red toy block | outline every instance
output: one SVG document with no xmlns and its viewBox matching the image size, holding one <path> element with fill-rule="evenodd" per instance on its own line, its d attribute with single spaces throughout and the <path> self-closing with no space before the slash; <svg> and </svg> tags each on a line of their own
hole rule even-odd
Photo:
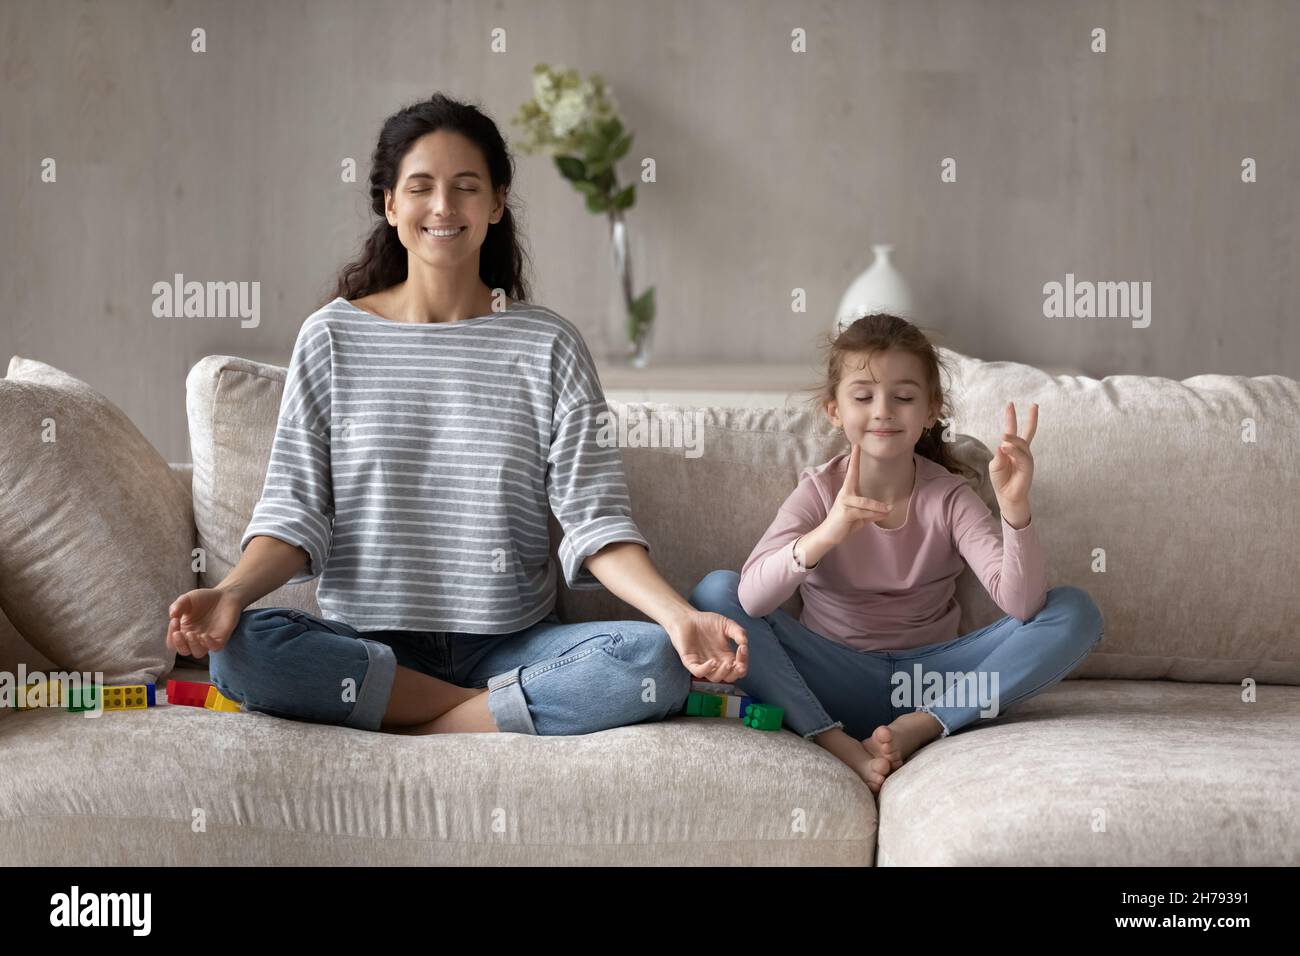
<svg viewBox="0 0 1300 956">
<path fill-rule="evenodd" d="M 167 684 L 167 698 L 169 704 L 177 704 L 186 706 L 205 707 L 209 689 L 213 686 L 206 683 L 173 680 L 169 680 Z"/>
</svg>

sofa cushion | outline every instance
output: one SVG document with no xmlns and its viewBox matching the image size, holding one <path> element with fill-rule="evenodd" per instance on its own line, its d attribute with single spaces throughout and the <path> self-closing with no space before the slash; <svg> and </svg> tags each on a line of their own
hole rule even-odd
<svg viewBox="0 0 1300 956">
<path fill-rule="evenodd" d="M 1165 681 L 1065 681 L 993 719 L 927 745 L 887 779 L 881 792 L 877 864 L 947 866 L 1297 866 L 1300 857 L 1300 687 L 1256 687 L 1257 701 L 1246 703 L 1238 687 Z"/>
<path fill-rule="evenodd" d="M 519 734 L 393 735 L 291 720 L 258 713 L 220 713 L 192 707 L 164 705 L 141 711 L 106 712 L 96 719 L 54 710 L 32 710 L 0 721 L 0 743 L 7 771 L 0 778 L 0 858 L 10 865 L 449 865 L 504 864 L 772 865 L 805 864 L 870 866 L 877 822 L 873 795 L 854 773 L 824 750 L 788 731 L 758 732 L 732 720 L 681 717 L 578 736 L 541 737 Z M 205 829 L 194 832 L 195 810 L 201 810 Z M 68 767 L 77 767 L 76 787 L 68 786 Z"/>
<path fill-rule="evenodd" d="M 1049 586 L 1072 583 L 1097 599 L 1107 623 L 1105 640 L 1071 676 L 1300 684 L 1300 551 L 1287 531 L 1300 525 L 1300 495 L 1277 493 L 1278 483 L 1300 472 L 1300 445 L 1286 435 L 1300 408 L 1300 383 L 1281 377 L 1202 376 L 1182 382 L 1133 376 L 1057 377 L 1017 363 L 989 363 L 940 348 L 951 375 L 956 456 L 977 469 L 976 489 L 995 514 L 999 511 L 987 477 L 988 447 L 999 440 L 1004 401 L 1040 404 L 1033 506 L 1048 563 Z M 651 544 L 651 559 L 679 593 L 686 594 L 710 569 L 740 567 L 806 465 L 820 464 L 848 447 L 820 410 L 803 405 L 778 409 L 704 408 L 610 401 L 610 410 L 629 424 L 699 416 L 702 455 L 684 446 L 624 445 L 622 452 L 635 519 Z M 216 584 L 238 558 L 238 542 L 262 488 L 285 374 L 284 367 L 213 355 L 195 365 L 187 382 L 199 541 L 209 556 L 204 584 Z M 565 621 L 644 619 L 643 615 L 605 590 L 573 592 L 561 587 L 558 606 Z M 963 634 L 1004 616 L 968 567 L 956 581 Z M 314 580 L 275 591 L 253 606 L 290 606 L 317 613 Z M 1206 435 L 1219 434 L 1232 455 L 1207 455 Z M 1258 441 L 1241 442 L 1241 421 L 1255 418 Z M 782 606 L 796 616 L 801 608 L 797 593 Z M 1221 509 L 1205 507 L 1226 491 Z M 553 553 L 559 528 L 551 518 Z"/>
<path fill-rule="evenodd" d="M 0 385 L 0 572 L 0 607 L 24 640 L 61 669 L 103 673 L 105 683 L 157 682 L 171 667 L 176 654 L 165 646 L 169 603 L 195 583 L 192 567 L 193 523 L 188 491 L 153 447 L 116 406 L 85 383 L 43 363 L 14 356 Z"/>
<path fill-rule="evenodd" d="M 1000 437 L 1004 404 L 1013 400 L 1021 417 L 1033 401 L 1040 405 L 1040 419 L 1033 445 L 1035 468 L 1031 505 L 1047 557 L 1049 585 L 1071 584 L 1087 589 L 1106 617 L 1105 639 L 1076 672 L 1081 677 L 1099 677 L 1300 684 L 1300 439 L 1300 381 L 1282 376 L 1201 375 L 1183 380 L 1127 375 L 1094 378 L 1050 375 L 1034 367 L 1012 362 L 986 362 L 953 352 L 955 428 L 994 448 Z M 995 618 L 986 606 L 974 616 L 980 627 Z"/>
<path fill-rule="evenodd" d="M 213 587 L 228 574 L 240 557 L 239 543 L 264 486 L 287 368 L 230 356 L 215 355 L 203 358 L 192 367 L 186 378 L 186 402 L 193 470 L 192 481 L 194 515 L 198 545 L 205 559 L 199 575 L 201 587 Z M 291 607 L 319 616 L 321 612 L 315 597 L 318 577 L 309 581 L 280 587 L 249 606 L 253 607 Z"/>
<path fill-rule="evenodd" d="M 27 673 L 49 673 L 60 669 L 55 664 L 29 644 L 0 610 L 0 672 L 13 674 L 13 681 L 19 680 L 19 664 L 24 665 Z M 17 712 L 11 708 L 0 707 L 0 719 Z"/>
</svg>

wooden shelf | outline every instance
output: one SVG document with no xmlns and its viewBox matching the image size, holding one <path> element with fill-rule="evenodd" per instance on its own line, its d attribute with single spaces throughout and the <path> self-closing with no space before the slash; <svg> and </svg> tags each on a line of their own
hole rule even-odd
<svg viewBox="0 0 1300 956">
<path fill-rule="evenodd" d="M 779 407 L 811 399 L 814 389 L 825 374 L 820 365 L 800 363 L 661 363 L 642 369 L 597 362 L 597 369 L 607 399 L 622 402 L 661 402 L 697 407 Z M 1054 375 L 1082 375 L 1081 370 L 1065 367 L 1051 367 L 1043 370 Z"/>
</svg>

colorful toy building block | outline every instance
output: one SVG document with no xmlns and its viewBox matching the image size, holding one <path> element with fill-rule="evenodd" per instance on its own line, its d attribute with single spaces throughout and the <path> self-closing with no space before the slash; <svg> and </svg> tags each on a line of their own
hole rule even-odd
<svg viewBox="0 0 1300 956">
<path fill-rule="evenodd" d="M 780 729 L 783 721 L 783 708 L 772 705 L 756 704 L 750 704 L 745 711 L 743 721 L 746 726 L 769 731 L 776 731 Z"/>
<path fill-rule="evenodd" d="M 150 683 L 137 685 L 106 685 L 102 688 L 103 694 L 103 710 L 114 710 L 146 709 L 155 705 L 155 685 Z"/>
<path fill-rule="evenodd" d="M 209 686 L 205 702 L 204 704 L 205 708 L 225 712 L 241 712 L 241 704 L 225 697 L 219 692 L 215 686 Z"/>
<path fill-rule="evenodd" d="M 713 717 L 722 717 L 725 703 L 722 695 L 692 692 L 688 694 L 685 713 L 692 716 Z"/>
<path fill-rule="evenodd" d="M 102 698 L 103 685 L 86 684 L 79 687 L 69 686 L 65 688 L 65 696 L 66 709 L 73 712 L 93 711 L 99 708 L 99 703 Z"/>
<path fill-rule="evenodd" d="M 723 695 L 724 709 L 721 716 L 736 719 L 743 719 L 746 708 L 753 704 L 759 704 L 757 700 L 749 696 L 731 695 Z"/>
<path fill-rule="evenodd" d="M 101 685 L 83 684 L 75 687 L 63 680 L 51 681 L 43 677 L 30 681 L 24 690 L 24 700 L 17 702 L 19 710 L 29 710 L 39 707 L 65 707 L 70 711 L 146 709 L 156 704 L 155 684 L 121 685 Z"/>
<path fill-rule="evenodd" d="M 715 694 L 693 691 L 688 696 L 684 714 L 691 716 L 714 717 L 736 719 L 742 719 L 747 707 L 760 703 L 753 697 L 737 694 Z"/>
<path fill-rule="evenodd" d="M 167 689 L 167 703 L 186 706 L 205 707 L 209 691 L 213 686 L 207 683 L 173 680 L 168 680 Z"/>
<path fill-rule="evenodd" d="M 50 681 L 44 677 L 32 679 L 21 691 L 15 688 L 14 697 L 14 705 L 17 710 L 24 711 L 45 707 L 62 707 L 62 689 L 63 685 L 61 681 Z"/>
</svg>

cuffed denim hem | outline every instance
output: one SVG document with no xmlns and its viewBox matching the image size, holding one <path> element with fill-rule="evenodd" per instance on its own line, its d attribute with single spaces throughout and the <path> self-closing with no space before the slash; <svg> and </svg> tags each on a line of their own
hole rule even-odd
<svg viewBox="0 0 1300 956">
<path fill-rule="evenodd" d="M 367 656 L 367 668 L 357 693 L 357 699 L 350 714 L 344 721 L 344 726 L 374 731 L 379 729 L 390 698 L 397 665 L 395 653 L 389 645 L 360 637 L 356 639 L 364 646 Z"/>
<path fill-rule="evenodd" d="M 810 739 L 820 734 L 836 728 L 843 729 L 843 723 L 840 721 L 835 721 L 827 726 L 815 731 L 803 735 L 803 739 Z"/>
<path fill-rule="evenodd" d="M 497 726 L 498 731 L 531 734 L 537 734 L 520 681 L 520 674 L 523 664 L 511 670 L 490 678 L 488 682 L 488 705 Z"/>
<path fill-rule="evenodd" d="M 916 708 L 917 712 L 925 712 L 930 714 L 941 724 L 942 730 L 940 737 L 945 737 L 949 735 L 950 731 L 947 724 L 939 714 L 935 712 L 932 705 L 925 704 Z"/>
</svg>

